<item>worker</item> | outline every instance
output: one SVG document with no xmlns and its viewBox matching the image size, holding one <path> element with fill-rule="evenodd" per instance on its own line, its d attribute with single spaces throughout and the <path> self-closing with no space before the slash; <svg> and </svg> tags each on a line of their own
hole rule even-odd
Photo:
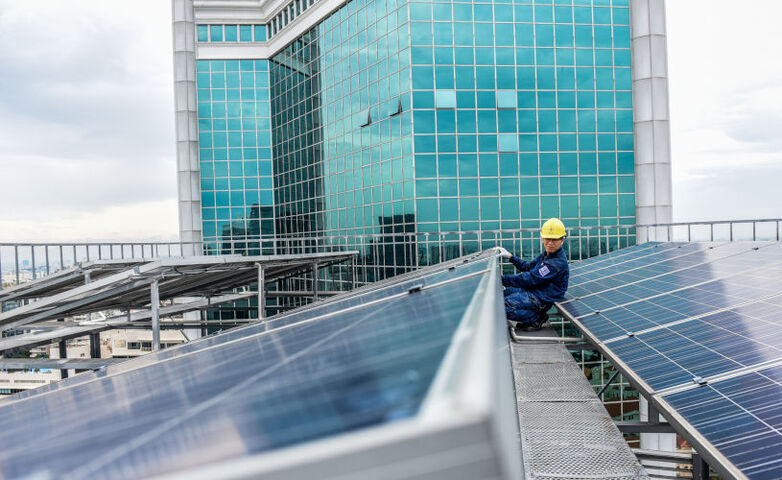
<svg viewBox="0 0 782 480">
<path fill-rule="evenodd" d="M 568 262 L 563 249 L 566 233 L 564 224 L 558 218 L 551 218 L 544 223 L 541 230 L 541 238 L 545 251 L 533 260 L 528 262 L 512 254 L 500 246 L 496 249 L 503 258 L 507 258 L 522 273 L 502 276 L 502 283 L 504 287 L 505 305 L 507 319 L 514 324 L 515 333 L 539 330 L 548 319 L 547 312 L 555 302 L 563 300 L 568 286 L 569 272 Z"/>
</svg>

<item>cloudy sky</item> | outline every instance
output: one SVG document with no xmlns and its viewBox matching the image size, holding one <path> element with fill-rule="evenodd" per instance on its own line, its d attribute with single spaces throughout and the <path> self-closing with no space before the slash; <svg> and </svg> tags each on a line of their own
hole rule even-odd
<svg viewBox="0 0 782 480">
<path fill-rule="evenodd" d="M 140 239 L 169 240 L 177 236 L 170 4 L 169 0 L 0 0 L 0 242 Z M 779 0 L 752 0 L 752 8 L 736 8 L 735 0 L 679 0 L 667 2 L 675 221 L 782 217 L 782 134 L 782 31 L 778 24 L 782 9 Z"/>
</svg>

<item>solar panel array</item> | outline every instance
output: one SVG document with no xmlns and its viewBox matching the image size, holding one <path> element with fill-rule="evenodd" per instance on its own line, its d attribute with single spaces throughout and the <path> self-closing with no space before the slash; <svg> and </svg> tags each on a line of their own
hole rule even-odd
<svg viewBox="0 0 782 480">
<path fill-rule="evenodd" d="M 164 474 L 203 464 L 252 455 L 363 428 L 388 424 L 417 415 L 456 332 L 481 282 L 496 263 L 494 256 L 485 256 L 468 263 L 448 264 L 260 323 L 148 355 L 10 398 L 0 405 L 0 478 L 135 478 Z"/>
<path fill-rule="evenodd" d="M 713 466 L 731 477 L 757 479 L 782 478 L 782 244 L 773 242 L 736 243 L 652 243 L 613 252 L 610 256 L 598 257 L 574 265 L 571 272 L 571 286 L 560 308 L 626 375 L 652 402 L 690 432 L 690 439 Z"/>
</svg>

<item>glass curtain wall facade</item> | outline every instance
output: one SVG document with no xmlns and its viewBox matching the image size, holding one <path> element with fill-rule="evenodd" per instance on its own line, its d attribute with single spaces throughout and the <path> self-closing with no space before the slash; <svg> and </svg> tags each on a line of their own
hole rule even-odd
<svg viewBox="0 0 782 480">
<path fill-rule="evenodd" d="M 497 236 L 508 239 L 507 248 L 532 254 L 540 250 L 535 233 L 519 238 L 519 228 L 537 228 L 547 217 L 560 216 L 568 226 L 631 225 L 635 223 L 633 127 L 630 16 L 628 0 L 514 0 L 487 2 L 372 0 L 352 0 L 265 60 L 197 60 L 197 74 L 204 243 L 260 233 L 289 237 L 327 237 L 361 251 L 356 281 L 371 281 L 492 245 Z M 618 234 L 608 240 L 611 249 L 634 242 L 634 237 Z"/>
<path fill-rule="evenodd" d="M 399 273 L 415 265 L 414 233 L 416 225 L 411 95 L 408 4 L 394 0 L 355 0 L 344 6 L 271 59 L 272 116 L 276 191 L 275 208 L 278 236 L 348 236 L 350 246 L 361 249 L 359 281 L 372 281 Z M 381 233 L 398 233 L 402 236 L 372 236 Z"/>
<path fill-rule="evenodd" d="M 221 245 L 220 241 L 229 238 L 234 241 L 274 234 L 273 209 L 273 195 L 270 106 L 269 99 L 269 62 L 265 60 L 197 60 L 196 77 L 198 101 L 199 151 L 204 247 L 207 253 L 222 253 L 227 247 Z M 250 244 L 257 247 L 257 241 Z"/>
</svg>

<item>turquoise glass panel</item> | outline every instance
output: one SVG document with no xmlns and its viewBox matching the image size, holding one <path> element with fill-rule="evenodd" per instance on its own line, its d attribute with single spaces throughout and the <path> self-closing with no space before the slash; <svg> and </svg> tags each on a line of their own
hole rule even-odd
<svg viewBox="0 0 782 480">
<path fill-rule="evenodd" d="M 197 25 L 197 40 L 200 42 L 208 42 L 209 40 L 209 29 L 208 25 Z"/>
<path fill-rule="evenodd" d="M 252 25 L 239 25 L 239 40 L 242 42 L 252 42 Z"/>
<path fill-rule="evenodd" d="M 253 27 L 254 33 L 254 41 L 258 42 L 262 42 L 267 40 L 267 29 L 265 25 L 256 25 Z"/>
<path fill-rule="evenodd" d="M 224 38 L 226 42 L 234 42 L 238 41 L 238 30 L 236 25 L 224 25 L 224 34 L 225 38 Z"/>
<path fill-rule="evenodd" d="M 215 42 L 223 42 L 223 25 L 209 25 L 210 33 L 210 41 Z"/>
</svg>

